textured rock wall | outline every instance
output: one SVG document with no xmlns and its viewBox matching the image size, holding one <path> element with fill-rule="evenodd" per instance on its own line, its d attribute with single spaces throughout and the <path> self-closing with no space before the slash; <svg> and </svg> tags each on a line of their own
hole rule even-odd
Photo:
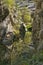
<svg viewBox="0 0 43 65">
<path fill-rule="evenodd" d="M 42 46 L 43 45 L 43 7 L 42 6 L 43 5 L 43 1 L 42 0 L 37 0 L 37 2 L 36 2 L 37 5 L 36 5 L 36 10 L 33 17 L 33 29 L 32 29 L 32 32 L 33 34 L 32 35 L 33 35 L 33 44 L 34 44 L 35 48 L 38 48 L 41 45 Z M 42 45 L 41 44 L 42 44 Z"/>
</svg>

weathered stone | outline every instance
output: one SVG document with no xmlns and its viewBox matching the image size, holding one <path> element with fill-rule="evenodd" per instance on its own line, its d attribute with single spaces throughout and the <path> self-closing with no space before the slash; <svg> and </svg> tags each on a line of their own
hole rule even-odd
<svg viewBox="0 0 43 65">
<path fill-rule="evenodd" d="M 43 35 L 42 36 L 43 33 L 40 34 L 40 30 L 42 30 L 43 28 L 43 9 L 41 4 L 43 4 L 42 2 L 43 2 L 42 0 L 37 0 L 36 2 L 37 6 L 36 4 L 36 10 L 33 17 L 33 26 L 32 30 L 33 42 L 35 48 L 37 49 L 38 46 L 41 41 L 39 40 L 42 39 Z"/>
<path fill-rule="evenodd" d="M 39 37 L 40 35 L 40 40 L 37 50 L 42 51 L 43 49 L 43 28 L 41 31 L 40 29 Z"/>
</svg>

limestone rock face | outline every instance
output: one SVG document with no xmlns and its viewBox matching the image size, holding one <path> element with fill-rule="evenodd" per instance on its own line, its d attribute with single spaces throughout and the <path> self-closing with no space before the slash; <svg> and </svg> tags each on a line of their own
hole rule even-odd
<svg viewBox="0 0 43 65">
<path fill-rule="evenodd" d="M 41 49 L 43 52 L 43 28 L 41 31 L 40 29 L 39 37 L 40 35 L 40 39 L 38 48 L 39 52 Z"/>
<path fill-rule="evenodd" d="M 36 2 L 37 6 L 36 4 L 36 10 L 33 17 L 34 18 L 33 21 L 33 27 L 32 32 L 33 30 L 32 34 L 33 32 L 32 36 L 33 34 L 33 43 L 36 49 L 39 45 L 41 48 L 40 44 L 41 46 L 41 42 L 43 46 L 43 40 L 42 42 L 43 38 L 43 10 L 42 6 L 43 2 L 42 0 L 37 0 Z"/>
</svg>

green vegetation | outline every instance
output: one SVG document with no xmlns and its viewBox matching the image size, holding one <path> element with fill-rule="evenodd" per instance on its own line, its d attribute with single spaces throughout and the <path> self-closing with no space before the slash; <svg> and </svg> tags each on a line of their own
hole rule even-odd
<svg viewBox="0 0 43 65">
<path fill-rule="evenodd" d="M 2 4 L 6 4 L 6 6 L 5 7 L 7 7 L 8 11 L 9 11 L 8 17 L 6 16 L 5 19 L 7 19 L 8 24 L 7 25 L 9 25 L 9 23 L 11 23 L 11 26 L 8 27 L 11 27 L 12 26 L 13 33 L 15 35 L 15 38 L 14 38 L 14 43 L 13 40 L 12 41 L 13 43 L 10 45 L 13 46 L 9 49 L 10 46 L 8 46 L 1 43 L 1 41 L 0 41 L 0 65 L 43 65 L 43 51 L 41 50 L 40 49 L 38 50 L 38 48 L 37 48 L 38 46 L 40 46 L 40 43 L 39 43 L 40 41 L 39 40 L 41 39 L 38 37 L 40 31 L 39 31 L 39 28 L 37 28 L 37 27 L 39 27 L 41 23 L 40 23 L 39 19 L 41 17 L 37 18 L 33 16 L 33 18 L 31 16 L 32 13 L 30 11 L 28 8 L 26 8 L 26 6 L 21 9 L 18 6 L 16 2 L 16 0 L 3 0 L 5 2 L 1 4 L 3 6 Z M 25 36 L 24 36 L 24 39 L 22 39 L 20 38 L 20 30 L 19 29 L 20 29 L 21 23 L 25 24 L 25 29 L 26 29 Z M 38 14 L 36 13 L 37 11 L 36 10 L 34 15 L 36 16 Z M 2 23 L 7 21 L 6 20 L 2 21 Z M 34 41 L 33 40 L 35 40 L 35 43 L 33 44 Z M 21 0 L 22 1 L 24 2 L 25 0 Z M 1 20 L 1 16 L 0 16 L 0 20 Z M 10 19 L 8 23 L 8 19 Z M 0 4 L 2 1 L 0 1 Z M 3 10 L 3 7 L 1 8 Z M 4 13 L 4 11 L 1 12 Z M 3 17 L 5 14 L 3 14 Z M 36 27 L 35 27 L 35 24 L 36 24 Z M 38 40 L 39 42 L 36 41 Z M 23 31 L 21 31 L 22 33 Z M 37 44 L 35 44 L 37 42 Z M 37 47 L 35 47 L 37 45 Z M 7 19 L 7 18 L 9 18 Z M 35 21 L 35 20 L 37 20 Z M 1 24 L 1 22 L 0 23 Z M 34 26 L 32 27 L 32 26 Z M 34 31 L 34 30 L 36 30 Z M 36 34 L 34 35 L 34 34 Z M 20 1 L 20 0 L 19 0 Z M 36 1 L 37 2 L 37 1 Z M 37 9 L 36 9 L 37 10 Z M 0 10 L 1 11 L 1 10 Z M 7 12 L 6 12 L 7 13 Z M 39 15 L 39 14 L 38 15 Z M 38 17 L 38 16 L 37 17 Z M 41 20 L 42 21 L 42 20 Z M 39 25 L 38 24 L 39 24 Z M 37 28 L 37 29 L 36 29 Z M 9 29 L 10 30 L 10 29 Z M 38 32 L 37 31 L 38 31 Z M 9 35 L 8 35 L 9 36 Z M 23 36 L 23 35 L 22 35 Z M 37 38 L 38 38 L 38 39 Z"/>
</svg>

